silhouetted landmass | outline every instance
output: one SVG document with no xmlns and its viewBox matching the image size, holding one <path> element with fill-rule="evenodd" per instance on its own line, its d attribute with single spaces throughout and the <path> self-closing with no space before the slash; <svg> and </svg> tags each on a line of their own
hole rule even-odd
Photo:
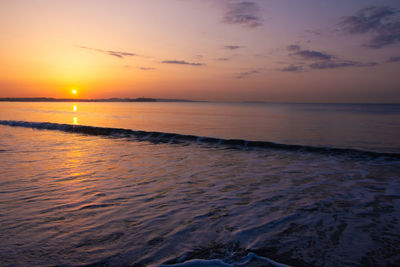
<svg viewBox="0 0 400 267">
<path fill-rule="evenodd" d="M 38 97 L 36 98 L 0 98 L 0 101 L 7 102 L 205 102 L 203 101 L 199 101 L 180 99 L 160 99 L 140 97 L 141 98 L 118 98 L 96 99 L 80 99 L 62 98 L 60 99 L 56 98 Z"/>
</svg>

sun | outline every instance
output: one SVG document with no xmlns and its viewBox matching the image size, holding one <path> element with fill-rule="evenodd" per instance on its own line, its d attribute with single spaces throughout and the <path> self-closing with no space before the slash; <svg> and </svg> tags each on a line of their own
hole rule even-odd
<svg viewBox="0 0 400 267">
<path fill-rule="evenodd" d="M 73 89 L 72 92 L 72 94 L 76 95 L 77 94 L 77 90 L 75 89 Z"/>
</svg>

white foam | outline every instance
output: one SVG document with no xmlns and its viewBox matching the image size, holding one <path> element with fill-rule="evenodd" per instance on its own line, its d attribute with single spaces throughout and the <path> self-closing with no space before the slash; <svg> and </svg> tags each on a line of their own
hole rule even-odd
<svg viewBox="0 0 400 267">
<path fill-rule="evenodd" d="M 227 263 L 220 259 L 212 259 L 208 260 L 200 259 L 193 259 L 182 263 L 172 264 L 168 264 L 156 265 L 159 267 L 167 267 L 171 266 L 176 267 L 188 267 L 215 266 L 230 267 L 241 266 L 245 266 L 249 264 L 255 259 L 266 262 L 276 267 L 289 267 L 289 265 L 282 264 L 265 257 L 260 256 L 254 253 L 249 253 L 245 258 L 240 261 L 229 263 Z"/>
</svg>

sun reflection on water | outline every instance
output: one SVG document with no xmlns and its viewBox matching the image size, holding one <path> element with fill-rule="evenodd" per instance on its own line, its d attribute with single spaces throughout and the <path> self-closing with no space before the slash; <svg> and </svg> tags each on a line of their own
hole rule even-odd
<svg viewBox="0 0 400 267">
<path fill-rule="evenodd" d="M 73 117 L 73 124 L 76 125 L 78 124 L 78 117 L 74 116 L 76 117 Z M 77 112 L 78 107 L 77 104 L 73 104 L 73 108 L 72 106 L 73 112 Z"/>
</svg>

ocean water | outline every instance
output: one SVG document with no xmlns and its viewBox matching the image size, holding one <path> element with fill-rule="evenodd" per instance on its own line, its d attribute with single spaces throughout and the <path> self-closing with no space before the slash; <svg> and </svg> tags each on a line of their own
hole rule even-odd
<svg viewBox="0 0 400 267">
<path fill-rule="evenodd" d="M 252 104 L 199 103 L 0 103 L 0 266 L 80 266 L 84 265 L 117 266 L 395 266 L 400 264 L 400 120 L 400 105 Z"/>
</svg>

